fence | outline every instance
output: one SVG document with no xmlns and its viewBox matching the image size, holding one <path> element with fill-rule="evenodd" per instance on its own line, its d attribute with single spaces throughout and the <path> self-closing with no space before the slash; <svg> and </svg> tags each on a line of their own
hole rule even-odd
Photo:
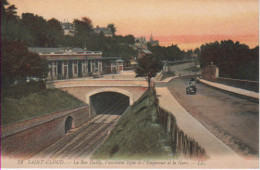
<svg viewBox="0 0 260 170">
<path fill-rule="evenodd" d="M 175 118 L 172 114 L 163 109 L 159 107 L 158 108 L 158 116 L 160 123 L 163 127 L 165 131 L 169 134 L 173 142 L 173 148 L 176 153 L 185 157 L 192 158 L 205 158 L 206 154 L 204 148 L 203 148 L 194 140 L 186 135 L 182 130 L 178 128 Z"/>
<path fill-rule="evenodd" d="M 176 120 L 172 113 L 169 112 L 161 108 L 158 103 L 158 98 L 156 102 L 157 104 L 157 109 L 158 119 L 160 123 L 163 127 L 165 131 L 165 132 L 169 134 L 173 143 L 172 149 L 173 147 L 174 152 L 181 156 L 183 156 L 189 158 L 197 158 L 204 159 L 206 158 L 206 154 L 205 149 L 198 144 L 195 140 L 187 136 L 178 126 L 176 122 Z M 155 90 L 153 90 L 154 94 L 155 97 L 156 95 L 156 94 Z"/>
</svg>

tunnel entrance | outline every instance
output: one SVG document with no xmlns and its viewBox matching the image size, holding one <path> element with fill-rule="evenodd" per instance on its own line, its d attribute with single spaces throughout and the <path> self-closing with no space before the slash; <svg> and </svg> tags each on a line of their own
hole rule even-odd
<svg viewBox="0 0 260 170">
<path fill-rule="evenodd" d="M 74 128 L 73 119 L 70 115 L 69 118 L 68 116 L 65 122 L 65 135 L 70 129 Z"/>
<path fill-rule="evenodd" d="M 90 97 L 90 104 L 92 108 L 92 112 L 93 110 L 98 116 L 98 114 L 102 114 L 121 115 L 126 110 L 130 103 L 130 101 L 129 97 L 120 93 L 114 92 L 103 92 L 95 94 L 91 96 Z"/>
</svg>

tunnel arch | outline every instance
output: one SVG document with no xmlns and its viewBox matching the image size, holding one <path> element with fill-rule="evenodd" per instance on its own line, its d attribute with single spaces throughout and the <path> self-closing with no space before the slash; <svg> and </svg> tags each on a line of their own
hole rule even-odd
<svg viewBox="0 0 260 170">
<path fill-rule="evenodd" d="M 70 116 L 69 115 L 66 119 L 65 124 L 65 135 L 70 129 L 74 128 L 74 122 L 72 117 Z"/>
<path fill-rule="evenodd" d="M 126 90 L 118 88 L 101 88 L 94 90 L 86 94 L 86 103 L 89 104 L 90 104 L 90 98 L 93 94 L 94 95 L 98 93 L 105 92 L 114 92 L 122 94 L 129 97 L 129 102 L 130 100 L 129 104 L 132 105 L 134 101 L 133 94 Z"/>
</svg>

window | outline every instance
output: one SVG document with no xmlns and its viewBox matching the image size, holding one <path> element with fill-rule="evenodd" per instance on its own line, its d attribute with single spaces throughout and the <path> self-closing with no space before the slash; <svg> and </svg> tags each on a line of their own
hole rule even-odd
<svg viewBox="0 0 260 170">
<path fill-rule="evenodd" d="M 66 65 L 65 67 L 64 65 L 64 75 L 67 75 L 68 70 Z"/>
<path fill-rule="evenodd" d="M 77 61 L 74 61 L 74 74 L 78 74 Z"/>
<path fill-rule="evenodd" d="M 52 67 L 49 63 L 49 73 L 48 74 L 50 75 L 52 71 Z"/>
<path fill-rule="evenodd" d="M 84 63 L 83 68 L 83 72 L 85 75 L 86 71 L 86 67 Z"/>
<path fill-rule="evenodd" d="M 63 69 L 64 73 L 63 73 L 65 77 L 66 77 L 66 76 L 68 73 L 68 63 L 69 62 L 65 61 L 63 63 Z"/>
</svg>

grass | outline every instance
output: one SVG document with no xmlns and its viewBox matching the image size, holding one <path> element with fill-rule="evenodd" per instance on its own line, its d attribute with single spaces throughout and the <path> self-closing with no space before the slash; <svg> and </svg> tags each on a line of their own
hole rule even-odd
<svg viewBox="0 0 260 170">
<path fill-rule="evenodd" d="M 5 125 L 16 122 L 20 121 L 25 120 L 39 116 L 53 112 L 69 109 L 84 105 L 86 104 L 66 92 L 62 91 L 58 89 L 47 89 L 40 87 L 42 86 L 37 87 L 33 85 L 29 84 L 27 89 L 23 87 L 19 88 L 19 86 L 6 89 L 2 89 L 6 95 L 2 96 L 1 107 L 1 125 Z M 18 95 L 14 95 L 16 91 Z M 13 89 L 13 92 L 8 91 Z"/>
<path fill-rule="evenodd" d="M 93 156 L 94 159 L 136 159 L 166 159 L 173 158 L 174 154 L 171 147 L 171 142 L 170 138 L 164 131 L 161 125 L 159 124 L 157 116 L 157 100 L 151 91 L 147 91 L 140 99 L 127 109 L 125 113 L 120 119 L 118 123 L 108 138 L 102 146 L 96 150 Z"/>
<path fill-rule="evenodd" d="M 3 99 L 7 97 L 10 98 L 21 99 L 19 98 L 25 97 L 31 94 L 43 91 L 43 90 L 47 90 L 46 89 L 45 83 L 41 81 L 40 82 L 36 82 L 34 81 L 32 82 L 26 83 L 13 86 L 7 86 L 9 87 L 3 86 L 1 88 L 1 99 Z"/>
</svg>

